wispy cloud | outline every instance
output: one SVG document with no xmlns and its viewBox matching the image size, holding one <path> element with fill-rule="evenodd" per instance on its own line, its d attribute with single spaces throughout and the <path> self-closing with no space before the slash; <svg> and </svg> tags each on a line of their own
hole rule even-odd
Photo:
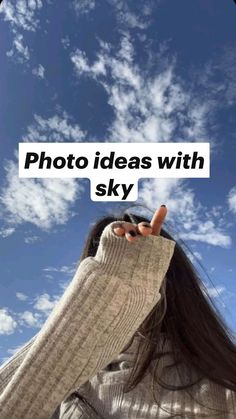
<svg viewBox="0 0 236 419">
<path fill-rule="evenodd" d="M 211 142 L 211 157 L 214 157 L 216 143 L 210 132 L 208 114 L 214 111 L 214 105 L 208 96 L 204 100 L 195 88 L 176 75 L 176 58 L 170 59 L 163 48 L 155 57 L 156 67 L 154 76 L 149 76 L 137 63 L 133 46 L 129 35 L 125 34 L 122 38 L 120 47 L 114 51 L 111 45 L 101 41 L 95 62 L 90 63 L 84 51 L 78 50 L 71 54 L 71 58 L 78 76 L 82 78 L 84 74 L 103 86 L 108 95 L 108 102 L 113 111 L 114 117 L 107 132 L 106 141 L 111 142 L 160 142 L 183 141 L 187 142 L 202 141 Z M 223 206 L 215 206 L 211 209 L 200 203 L 193 190 L 188 187 L 188 181 L 181 179 L 148 179 L 140 182 L 139 198 L 143 204 L 154 210 L 158 202 L 167 204 L 169 212 L 168 218 L 176 227 L 176 231 L 180 238 L 227 248 L 231 246 L 231 238 L 227 231 L 228 226 L 225 222 Z M 232 192 L 230 201 L 232 206 L 234 201 Z"/>
<path fill-rule="evenodd" d="M 16 297 L 21 301 L 26 301 L 28 298 L 25 294 L 20 292 L 16 292 Z"/>
<path fill-rule="evenodd" d="M 236 53 L 234 45 L 226 45 L 219 51 L 212 56 L 205 64 L 204 68 L 200 72 L 196 69 L 197 75 L 198 82 L 202 89 L 201 94 L 205 97 L 210 95 L 211 100 L 215 101 L 215 105 L 219 106 L 223 100 L 224 106 L 230 106 L 235 104 L 236 94 L 236 83 L 235 79 L 236 63 Z"/>
<path fill-rule="evenodd" d="M 153 18 L 152 16 L 154 7 L 158 2 L 151 0 L 148 2 L 139 3 L 139 7 L 131 7 L 126 0 L 108 0 L 108 3 L 113 6 L 117 22 L 117 29 L 121 31 L 125 29 L 125 30 L 132 29 L 140 30 L 144 30 L 148 28 L 152 22 Z"/>
<path fill-rule="evenodd" d="M 14 233 L 15 229 L 16 228 L 10 227 L 8 228 L 4 228 L 0 230 L 0 236 L 4 238 L 8 237 Z"/>
<path fill-rule="evenodd" d="M 30 54 L 28 46 L 24 44 L 24 36 L 25 32 L 35 32 L 39 25 L 38 14 L 44 3 L 40 0 L 32 0 L 28 1 L 24 0 L 18 0 L 17 2 L 10 0 L 4 1 L 0 8 L 0 14 L 2 14 L 5 21 L 8 22 L 12 30 L 13 36 L 13 45 L 12 49 L 8 52 L 8 56 L 18 57 L 21 62 L 28 61 L 30 57 Z"/>
<path fill-rule="evenodd" d="M 224 207 L 218 207 L 217 213 L 199 202 L 193 190 L 188 187 L 188 181 L 181 179 L 147 179 L 142 181 L 139 190 L 139 194 L 140 202 L 142 202 L 149 208 L 154 210 L 158 203 L 166 203 L 168 210 L 168 223 L 175 236 L 184 240 L 188 240 L 229 248 L 232 242 L 231 238 L 227 231 L 228 226 L 224 218 Z"/>
<path fill-rule="evenodd" d="M 74 179 L 30 179 L 18 177 L 18 165 L 12 161 L 7 161 L 5 168 L 6 174 L 5 185 L 2 189 L 0 197 L 0 203 L 4 219 L 11 225 L 15 227 L 23 223 L 30 223 L 43 230 L 49 230 L 55 225 L 61 225 L 66 223 L 72 214 L 71 207 L 84 190 L 84 187 Z"/>
<path fill-rule="evenodd" d="M 135 52 L 129 35 L 125 34 L 122 38 L 120 48 L 114 50 L 111 45 L 100 40 L 100 48 L 97 53 L 97 59 L 91 64 L 84 51 L 78 49 L 70 55 L 78 76 L 86 75 L 102 85 L 108 94 L 108 102 L 114 113 L 114 118 L 108 130 L 107 141 L 142 142 L 156 142 L 181 141 L 185 140 L 190 142 L 197 141 L 209 141 L 208 122 L 208 113 L 210 109 L 210 101 L 205 101 L 189 86 L 176 76 L 176 59 L 164 57 L 162 51 L 156 55 L 156 75 L 148 76 L 146 72 L 139 67 L 135 59 Z"/>
<path fill-rule="evenodd" d="M 40 79 L 44 79 L 45 77 L 45 69 L 40 63 L 39 66 L 35 68 L 33 68 L 32 73 L 34 75 L 38 78 Z"/>
<path fill-rule="evenodd" d="M 84 191 L 82 180 L 72 179 L 30 179 L 18 177 L 18 168 L 16 163 L 12 161 L 6 161 L 5 168 L 6 175 L 5 184 L 0 193 L 0 204 L 2 217 L 8 225 L 0 231 L 1 237 L 6 237 L 14 232 L 15 227 L 20 224 L 29 222 L 44 230 L 50 230 L 54 225 L 66 223 L 72 214 L 71 207 Z M 56 115 L 46 119 L 38 115 L 34 115 L 34 122 L 28 126 L 22 140 L 26 142 L 31 142 L 39 141 L 46 142 L 50 141 L 61 142 L 66 141 L 75 142 L 82 141 L 87 134 L 81 130 L 78 124 L 72 124 L 68 115 L 64 112 L 62 116 Z M 25 243 L 31 244 L 39 239 L 36 234 L 24 237 Z"/>
<path fill-rule="evenodd" d="M 84 74 L 88 74 L 94 77 L 95 77 L 102 74 L 106 76 L 105 62 L 104 58 L 101 54 L 98 59 L 94 64 L 90 66 L 88 62 L 88 60 L 85 53 L 84 52 L 77 49 L 75 53 L 71 55 L 71 59 L 74 65 L 75 65 L 76 71 L 78 75 Z"/>
<path fill-rule="evenodd" d="M 64 49 L 68 49 L 70 46 L 70 41 L 69 36 L 66 36 L 62 38 L 61 40 L 62 46 L 63 44 Z"/>
<path fill-rule="evenodd" d="M 30 54 L 28 46 L 24 45 L 23 35 L 19 34 L 16 34 L 14 39 L 13 42 L 12 48 L 8 51 L 7 51 L 6 55 L 9 57 L 17 57 L 19 62 L 23 63 L 24 62 L 29 60 L 30 56 Z"/>
<path fill-rule="evenodd" d="M 32 244 L 40 240 L 40 237 L 35 235 L 31 235 L 33 236 L 28 236 L 24 237 L 24 242 L 27 244 Z"/>
<path fill-rule="evenodd" d="M 67 266 L 65 265 L 58 267 L 50 267 L 43 268 L 43 271 L 48 272 L 54 272 L 66 274 L 71 275 L 75 272 L 75 268 L 76 262 L 71 266 Z"/>
<path fill-rule="evenodd" d="M 73 3 L 74 10 L 76 11 L 77 15 L 83 15 L 87 14 L 95 8 L 95 0 L 74 0 Z"/>
<path fill-rule="evenodd" d="M 70 123 L 69 116 L 65 113 L 63 113 L 63 116 L 55 115 L 47 119 L 44 118 L 39 115 L 35 114 L 34 117 L 34 122 L 27 127 L 26 133 L 23 137 L 22 140 L 26 142 L 34 142 L 38 141 L 47 142 L 51 141 L 60 142 L 68 141 L 73 142 L 77 142 L 81 141 L 85 138 L 86 132 L 82 131 L 78 124 L 74 124 Z"/>
<path fill-rule="evenodd" d="M 117 30 L 121 32 L 125 30 L 134 29 L 140 30 L 144 30 L 149 27 L 153 20 L 153 10 L 157 3 L 157 0 L 149 0 L 148 4 L 144 3 L 145 4 L 140 3 L 138 8 L 128 4 L 125 0 L 108 0 L 108 5 L 110 5 L 111 9 L 114 13 L 114 16 L 117 23 Z M 95 7 L 100 4 L 95 0 L 73 0 L 73 6 L 75 11 L 78 16 L 83 16 L 88 14 L 95 9 Z"/>
<path fill-rule="evenodd" d="M 22 29 L 28 31 L 35 31 L 39 23 L 38 19 L 36 17 L 37 11 L 42 8 L 43 4 L 41 0 L 33 0 L 29 1 L 23 0 L 18 0 L 16 4 L 14 1 L 8 0 L 9 1 L 4 1 L 1 7 L 0 12 L 4 15 L 4 20 L 9 22 L 13 27 Z"/>
</svg>

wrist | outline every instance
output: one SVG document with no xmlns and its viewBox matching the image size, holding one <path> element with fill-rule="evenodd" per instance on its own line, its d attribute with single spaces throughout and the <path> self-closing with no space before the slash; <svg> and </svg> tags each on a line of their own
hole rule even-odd
<svg viewBox="0 0 236 419">
<path fill-rule="evenodd" d="M 156 236 L 152 235 L 144 236 L 140 235 L 135 241 L 130 242 L 123 236 L 117 236 L 112 229 L 117 222 L 112 222 L 103 229 L 96 255 L 94 258 L 105 272 L 110 275 L 116 275 L 127 281 L 131 284 L 134 280 L 137 285 L 141 280 L 142 284 L 144 280 L 149 281 L 158 276 L 161 276 L 166 273 L 172 256 L 174 251 L 175 241 L 167 239 L 162 236 Z"/>
</svg>

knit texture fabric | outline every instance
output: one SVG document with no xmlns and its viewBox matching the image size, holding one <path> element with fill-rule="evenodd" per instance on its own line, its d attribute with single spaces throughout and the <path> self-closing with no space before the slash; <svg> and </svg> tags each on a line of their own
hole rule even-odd
<svg viewBox="0 0 236 419">
<path fill-rule="evenodd" d="M 202 379 L 199 386 L 190 387 L 186 392 L 165 390 L 153 380 L 154 371 L 165 383 L 177 385 L 183 384 L 176 370 L 172 369 L 163 372 L 165 367 L 174 362 L 171 353 L 172 346 L 162 333 L 159 339 L 158 349 L 162 352 L 168 352 L 165 356 L 160 358 L 157 365 L 156 360 L 151 362 L 151 366 L 141 381 L 134 389 L 127 393 L 123 393 L 123 387 L 132 369 L 134 354 L 138 346 L 140 338 L 136 336 L 129 348 L 120 354 L 105 368 L 100 371 L 92 378 L 73 393 L 59 406 L 52 419 L 157 419 L 172 418 L 183 419 L 200 419 L 204 418 L 215 419 L 236 419 L 236 406 L 235 393 L 229 390 L 224 389 L 207 379 Z M 196 381 L 198 374 L 192 369 L 186 368 L 180 367 L 186 380 L 185 384 L 192 381 Z"/>
<path fill-rule="evenodd" d="M 0 372 L 0 415 L 1 419 L 30 419 L 35 418 L 49 419 L 59 404 L 73 392 L 108 364 L 119 354 L 151 310 L 160 298 L 159 289 L 168 267 L 174 250 L 175 242 L 159 236 L 139 236 L 135 242 L 130 243 L 123 237 L 116 236 L 112 230 L 113 222 L 103 230 L 96 256 L 85 258 L 80 264 L 71 282 L 38 334 L 32 340 L 31 344 L 27 345 L 1 367 Z"/>
<path fill-rule="evenodd" d="M 141 324 L 160 299 L 160 287 L 168 269 L 174 250 L 175 242 L 160 236 L 139 236 L 135 242 L 130 243 L 123 237 L 116 236 L 112 230 L 114 222 L 103 229 L 96 257 L 88 257 L 81 262 L 72 280 L 40 331 L 29 342 L 4 364 L 0 368 L 0 419 L 91 419 L 96 418 L 143 419 L 179 417 L 192 418 L 215 417 L 232 419 L 236 416 L 225 415 L 217 416 L 195 403 L 182 392 L 162 392 L 161 388 L 157 390 L 158 403 L 153 399 L 150 385 L 152 376 L 149 372 L 141 383 L 131 392 L 123 395 L 122 388 L 132 363 L 132 358 L 138 339 L 134 338 L 133 345 L 126 351 L 122 351 L 132 339 Z M 231 411 L 235 407 L 233 393 L 212 385 L 206 380 L 203 384 L 199 398 L 203 394 L 213 408 L 226 405 Z M 178 384 L 178 376 L 171 374 L 168 383 Z M 159 369 L 163 368 L 165 362 L 170 363 L 168 357 L 160 363 Z M 187 416 L 179 415 L 183 410 Z"/>
</svg>

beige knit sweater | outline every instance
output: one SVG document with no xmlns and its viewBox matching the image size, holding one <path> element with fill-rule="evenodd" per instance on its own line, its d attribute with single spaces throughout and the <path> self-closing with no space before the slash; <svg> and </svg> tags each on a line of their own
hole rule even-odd
<svg viewBox="0 0 236 419">
<path fill-rule="evenodd" d="M 38 334 L 32 339 L 8 361 L 0 367 L 0 419 L 43 419 L 114 418 L 121 419 L 161 418 L 174 417 L 164 411 L 169 408 L 176 413 L 176 417 L 216 417 L 213 415 L 205 416 L 205 410 L 181 394 L 165 393 L 164 400 L 159 393 L 161 409 L 152 398 L 150 390 L 150 375 L 132 392 L 123 397 L 122 384 L 128 369 L 120 367 L 132 356 L 132 348 L 122 354 L 122 351 L 160 298 L 159 290 L 168 268 L 174 251 L 175 242 L 160 236 L 139 236 L 135 242 L 130 243 L 123 237 L 117 236 L 112 232 L 112 222 L 103 231 L 97 253 L 95 257 L 88 257 L 81 262 L 71 282 Z M 213 402 L 213 406 L 226 404 L 233 411 L 235 401 L 231 391 L 224 392 L 218 387 L 210 388 L 207 380 L 202 389 L 208 400 Z M 82 402 L 71 394 L 76 391 L 84 396 L 87 402 Z M 234 414 L 226 416 L 222 413 L 218 418 L 235 418 Z M 181 408 L 188 416 L 180 416 Z M 111 365 L 115 366 L 112 370 L 107 367 Z M 176 380 L 173 375 L 174 385 Z"/>
</svg>

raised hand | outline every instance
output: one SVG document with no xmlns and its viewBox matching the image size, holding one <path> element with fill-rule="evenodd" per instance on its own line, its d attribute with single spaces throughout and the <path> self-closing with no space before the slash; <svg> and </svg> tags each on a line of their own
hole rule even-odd
<svg viewBox="0 0 236 419">
<path fill-rule="evenodd" d="M 142 222 L 136 224 L 125 222 L 118 222 L 113 226 L 114 233 L 118 236 L 125 236 L 127 240 L 131 242 L 136 241 L 139 235 L 148 236 L 149 234 L 156 235 L 160 235 L 161 228 L 167 213 L 167 209 L 166 206 L 160 206 L 155 212 L 150 223 Z"/>
</svg>

